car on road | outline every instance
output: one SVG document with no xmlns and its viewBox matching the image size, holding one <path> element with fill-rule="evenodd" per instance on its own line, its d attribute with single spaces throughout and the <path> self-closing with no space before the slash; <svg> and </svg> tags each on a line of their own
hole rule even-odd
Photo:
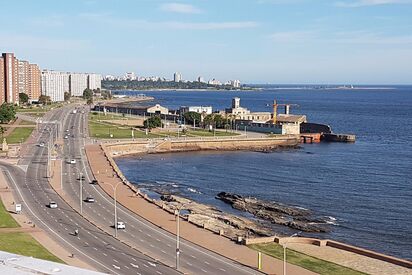
<svg viewBox="0 0 412 275">
<path fill-rule="evenodd" d="M 98 184 L 98 181 L 95 179 L 94 179 L 89 183 L 92 184 Z"/>
<path fill-rule="evenodd" d="M 125 229 L 125 223 L 121 221 L 118 221 L 117 224 L 117 229 Z"/>
<path fill-rule="evenodd" d="M 44 142 L 41 142 L 39 145 L 39 147 L 44 147 L 45 146 Z"/>
<path fill-rule="evenodd" d="M 96 202 L 94 201 L 96 200 L 92 197 L 87 197 L 85 200 L 85 202 L 92 203 Z"/>
<path fill-rule="evenodd" d="M 79 175 L 78 180 L 80 180 L 85 181 L 86 179 L 84 175 L 80 176 Z"/>
<path fill-rule="evenodd" d="M 57 203 L 53 201 L 51 201 L 48 206 L 50 207 L 48 208 L 54 209 L 58 207 Z"/>
<path fill-rule="evenodd" d="M 66 132 L 69 132 L 69 129 L 66 129 Z"/>
<path fill-rule="evenodd" d="M 71 159 L 67 161 L 67 163 L 72 164 L 76 164 L 76 160 L 75 159 Z"/>
<path fill-rule="evenodd" d="M 68 139 L 68 135 L 66 135 L 65 134 L 64 139 Z"/>
</svg>

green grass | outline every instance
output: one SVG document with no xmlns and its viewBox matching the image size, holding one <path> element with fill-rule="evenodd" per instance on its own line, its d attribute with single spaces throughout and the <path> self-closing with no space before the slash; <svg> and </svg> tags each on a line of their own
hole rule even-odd
<svg viewBox="0 0 412 275">
<path fill-rule="evenodd" d="M 111 124 L 93 121 L 89 121 L 89 126 L 90 136 L 92 137 L 106 139 L 123 139 L 128 138 L 128 139 L 132 138 L 132 131 L 130 127 L 115 126 Z M 157 135 L 149 133 L 147 136 L 144 131 L 134 130 L 134 138 L 151 138 L 160 137 Z M 114 137 L 109 137 L 111 133 Z"/>
<path fill-rule="evenodd" d="M 224 136 L 236 136 L 240 134 L 236 133 L 223 131 L 214 131 L 216 132 L 200 129 L 198 130 L 190 130 L 186 132 L 186 136 L 198 136 L 211 137 L 215 136 L 219 137 Z"/>
<path fill-rule="evenodd" d="M 366 274 L 331 262 L 330 262 L 313 257 L 293 250 L 287 249 L 287 262 L 296 265 L 300 266 L 304 268 L 322 275 L 359 275 Z M 283 248 L 281 245 L 274 243 L 268 244 L 261 244 L 249 245 L 249 247 L 256 250 L 273 257 L 279 259 L 283 260 Z"/>
<path fill-rule="evenodd" d="M 0 228 L 15 228 L 19 227 L 18 223 L 13 219 L 9 212 L 5 209 L 4 205 L 0 199 Z"/>
<path fill-rule="evenodd" d="M 109 113 L 105 116 L 103 112 L 96 112 L 92 111 L 89 116 L 89 119 L 93 121 L 103 120 L 101 121 L 108 120 L 127 120 L 130 118 L 128 117 L 124 117 L 120 114 Z M 96 113 L 98 114 L 95 114 Z"/>
<path fill-rule="evenodd" d="M 37 123 L 30 121 L 22 120 L 19 125 L 34 125 Z"/>
<path fill-rule="evenodd" d="M 16 144 L 20 142 L 24 142 L 31 134 L 34 129 L 34 127 L 16 127 L 6 138 L 8 144 Z"/>
<path fill-rule="evenodd" d="M 60 263 L 65 263 L 57 257 L 52 254 L 42 246 L 42 245 L 29 235 L 25 233 L 0 233 L 0 250 L 6 251 L 10 253 L 13 253 L 21 255 L 28 256 Z"/>
</svg>

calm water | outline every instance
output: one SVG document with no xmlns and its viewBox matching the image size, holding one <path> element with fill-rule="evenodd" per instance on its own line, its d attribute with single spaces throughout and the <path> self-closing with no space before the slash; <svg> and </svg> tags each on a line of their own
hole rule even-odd
<svg viewBox="0 0 412 275">
<path fill-rule="evenodd" d="M 335 132 L 357 134 L 356 144 L 342 144 L 338 143 L 306 145 L 301 149 L 284 151 L 268 154 L 249 152 L 208 152 L 150 155 L 139 157 L 124 157 L 116 161 L 129 180 L 135 183 L 153 187 L 160 186 L 196 200 L 217 206 L 226 211 L 237 212 L 213 197 L 220 191 L 234 192 L 312 209 L 318 215 L 332 216 L 337 219 L 331 233 L 325 233 L 319 237 L 331 238 L 400 257 L 412 259 L 412 87 L 398 87 L 391 90 L 268 90 L 256 92 L 146 92 L 147 95 L 155 96 L 160 104 L 173 108 L 183 105 L 211 105 L 218 110 L 230 106 L 231 97 L 241 96 L 241 105 L 256 111 L 271 111 L 266 105 L 275 98 L 279 101 L 300 104 L 299 108 L 292 109 L 293 113 L 306 114 L 310 122 L 329 123 Z M 280 232 L 291 233 L 287 228 L 275 228 Z"/>
</svg>

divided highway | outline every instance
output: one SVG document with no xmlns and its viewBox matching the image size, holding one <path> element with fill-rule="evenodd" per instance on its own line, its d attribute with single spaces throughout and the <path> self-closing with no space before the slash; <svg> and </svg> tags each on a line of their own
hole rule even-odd
<svg viewBox="0 0 412 275">
<path fill-rule="evenodd" d="M 61 156 L 63 163 L 63 188 L 76 212 L 52 190 L 47 178 L 48 140 L 54 140 L 57 134 L 55 130 L 58 124 L 41 123 L 35 143 L 46 143 L 44 147 L 31 145 L 31 149 L 20 164 L 24 169 L 0 163 L 0 167 L 12 183 L 17 196 L 21 198 L 26 212 L 36 224 L 48 232 L 57 241 L 67 249 L 98 270 L 114 274 L 178 274 L 174 268 L 176 251 L 176 236 L 152 224 L 118 204 L 118 220 L 126 223 L 126 230 L 118 230 L 118 235 L 128 245 L 124 244 L 110 235 L 114 233 L 113 199 L 106 194 L 98 185 L 89 184 L 93 179 L 84 151 L 84 144 L 89 141 L 88 137 L 87 122 L 88 110 L 86 106 L 78 107 L 79 111 L 73 114 L 74 106 L 53 110 L 44 120 L 53 121 L 57 120 L 61 122 L 62 126 L 58 134 L 62 136 L 67 135 L 64 141 L 63 151 Z M 181 240 L 180 270 L 186 273 L 195 274 L 259 274 L 256 270 L 244 266 L 185 240 Z M 79 177 L 80 171 L 85 176 L 82 192 L 83 198 L 90 197 L 95 199 L 94 203 L 83 203 L 83 214 L 87 220 L 78 213 L 80 201 L 80 184 Z M 55 201 L 58 205 L 58 209 L 51 209 L 46 206 L 51 201 Z M 79 237 L 72 234 L 77 228 L 79 232 Z M 76 159 L 76 163 L 70 163 L 71 159 Z"/>
</svg>

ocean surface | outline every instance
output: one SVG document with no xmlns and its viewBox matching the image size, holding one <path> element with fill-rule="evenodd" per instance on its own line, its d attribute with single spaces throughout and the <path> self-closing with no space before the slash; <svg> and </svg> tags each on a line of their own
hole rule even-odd
<svg viewBox="0 0 412 275">
<path fill-rule="evenodd" d="M 357 139 L 355 144 L 334 143 L 308 144 L 299 149 L 284 150 L 268 154 L 255 152 L 199 152 L 122 157 L 115 161 L 130 181 L 152 191 L 158 188 L 165 189 L 204 203 L 214 205 L 223 210 L 242 215 L 214 197 L 221 191 L 232 192 L 306 208 L 318 215 L 331 217 L 331 232 L 314 235 L 323 238 L 329 238 L 403 258 L 412 260 L 412 87 L 398 86 L 387 89 L 359 89 L 335 90 L 305 88 L 293 89 L 273 89 L 268 85 L 261 91 L 144 91 L 146 95 L 156 97 L 155 101 L 172 109 L 187 105 L 211 105 L 217 110 L 230 107 L 232 97 L 240 96 L 241 105 L 255 111 L 272 111 L 268 105 L 275 99 L 281 103 L 292 103 L 300 105 L 292 109 L 291 113 L 307 115 L 308 121 L 329 124 L 336 133 L 356 133 Z M 283 227 L 274 227 L 277 232 L 287 234 L 295 232 Z M 121 92 L 129 94 L 142 92 Z"/>
</svg>

